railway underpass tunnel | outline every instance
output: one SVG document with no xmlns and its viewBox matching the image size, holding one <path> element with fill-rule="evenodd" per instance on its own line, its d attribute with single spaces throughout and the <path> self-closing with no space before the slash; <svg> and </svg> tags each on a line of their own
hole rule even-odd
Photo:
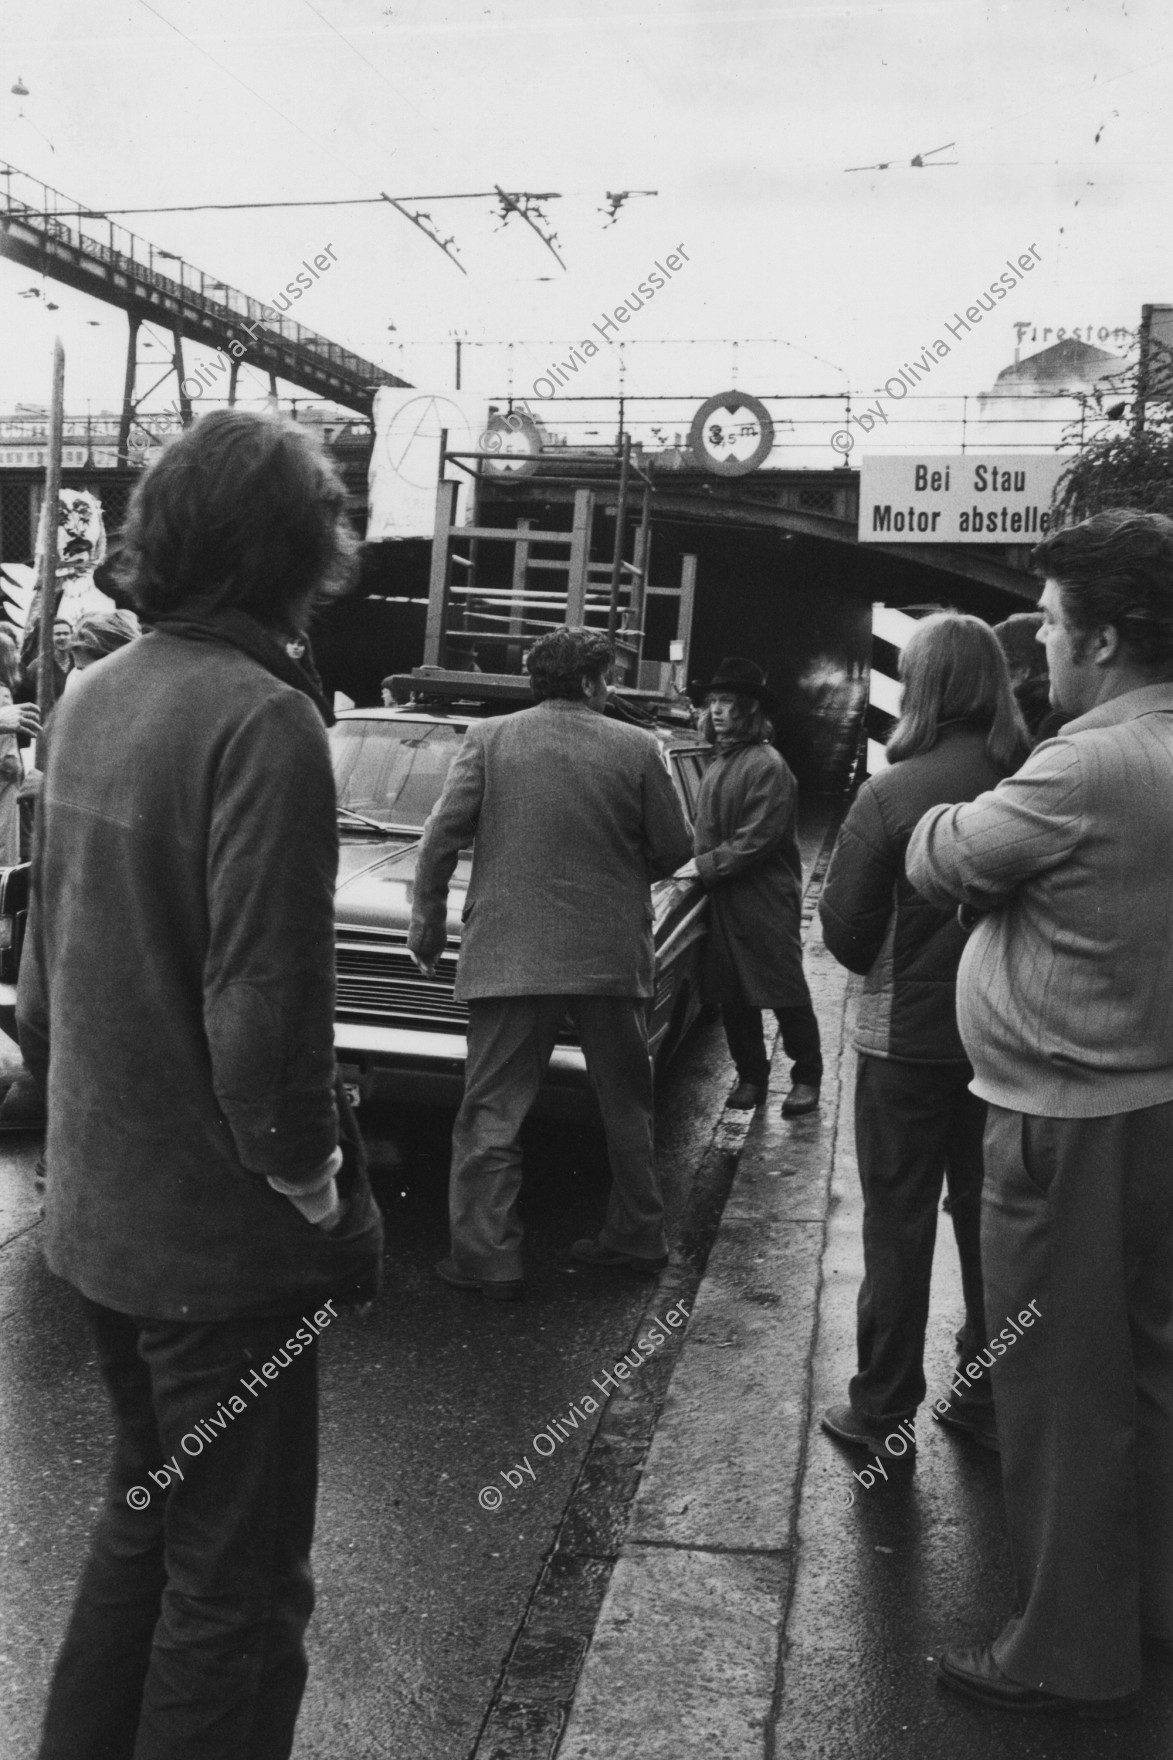
<svg viewBox="0 0 1173 1760">
<path fill-rule="evenodd" d="M 821 792 L 840 789 L 853 767 L 867 698 L 873 602 L 920 612 L 933 606 L 971 612 L 992 623 L 1035 604 L 1039 587 L 1027 569 L 1027 547 L 974 546 L 942 567 L 934 546 L 922 546 L 923 559 L 878 546 L 747 522 L 743 509 L 716 517 L 707 507 L 703 518 L 653 512 L 650 575 L 659 586 L 679 583 L 685 555 L 697 557 L 696 589 L 687 672 L 690 681 L 710 676 L 724 654 L 747 654 L 766 668 L 778 701 L 777 742 L 805 789 Z M 316 658 L 328 691 L 341 690 L 360 707 L 379 703 L 382 677 L 409 669 L 423 660 L 431 539 L 363 545 L 356 591 L 322 610 L 312 629 Z M 29 577 L 43 473 L 30 468 L 6 470 L 0 486 L 0 562 Z M 65 486 L 92 488 L 102 501 L 110 541 L 115 544 L 136 472 L 73 468 L 62 475 Z M 541 530 L 568 527 L 570 507 L 531 492 L 522 503 L 514 494 L 490 504 L 484 517 L 506 528 L 527 517 Z M 667 662 L 678 615 L 675 597 L 653 597 L 647 602 L 645 660 Z M 487 586 L 508 585 L 514 550 L 510 543 L 482 544 L 477 573 Z M 520 644 L 512 655 L 500 643 L 476 644 L 482 670 L 520 670 Z M 596 510 L 593 554 L 599 558 L 613 541 L 614 522 L 604 505 Z M 359 461 L 346 465 L 359 526 L 362 495 Z"/>
<path fill-rule="evenodd" d="M 1034 605 L 1038 591 L 1022 560 L 1021 585 L 996 586 L 937 565 L 896 555 L 874 545 L 859 545 L 801 533 L 722 524 L 701 527 L 674 521 L 656 527 L 654 552 L 659 570 L 671 579 L 682 553 L 692 552 L 698 557 L 696 600 L 689 668 L 690 679 L 708 678 L 724 654 L 743 654 L 766 668 L 778 705 L 777 742 L 804 790 L 838 792 L 854 765 L 867 700 L 874 602 L 918 612 L 940 608 L 972 613 L 991 623 Z M 661 605 L 656 604 L 650 621 L 649 658 L 666 656 L 667 631 L 656 627 Z"/>
<path fill-rule="evenodd" d="M 835 792 L 843 786 L 854 766 L 867 700 L 874 602 L 918 612 L 937 607 L 971 612 L 992 623 L 1034 604 L 1038 589 L 1028 571 L 1026 547 L 976 546 L 966 555 L 922 545 L 923 556 L 787 528 L 731 509 L 726 515 L 705 507 L 701 518 L 683 512 L 653 513 L 650 579 L 661 586 L 679 583 L 685 556 L 697 557 L 696 586 L 687 679 L 708 678 L 725 654 L 745 654 L 766 668 L 778 701 L 777 741 L 805 791 Z M 431 540 L 420 539 L 366 546 L 359 595 L 326 611 L 314 639 L 324 678 L 363 705 L 378 703 L 381 676 L 421 663 Z M 524 517 L 540 530 L 567 528 L 571 508 L 535 489 L 494 500 L 480 517 L 507 530 Z M 669 595 L 647 600 L 643 659 L 667 663 L 676 629 L 677 600 Z M 498 590 L 509 586 L 513 546 L 494 542 L 479 546 L 477 582 Z M 521 645 L 479 640 L 470 628 L 482 670 L 520 670 Z M 593 553 L 598 558 L 613 541 L 614 521 L 605 505 L 596 510 Z M 556 622 L 556 609 L 540 613 Z"/>
</svg>

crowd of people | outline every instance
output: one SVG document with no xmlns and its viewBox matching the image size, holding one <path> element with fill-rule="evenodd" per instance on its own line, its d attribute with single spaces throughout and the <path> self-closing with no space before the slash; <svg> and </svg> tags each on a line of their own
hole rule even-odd
<svg viewBox="0 0 1173 1760">
<path fill-rule="evenodd" d="M 346 580 L 351 548 L 342 485 L 312 438 L 294 425 L 230 410 L 206 417 L 171 443 L 135 488 L 119 567 L 150 633 L 85 619 L 70 631 L 76 669 L 55 712 L 40 802 L 18 1010 L 21 1050 L 48 1099 L 45 1258 L 81 1295 L 116 1421 L 112 1473 L 50 1689 L 40 1760 L 171 1760 L 290 1753 L 306 1672 L 317 1454 L 317 1336 L 339 1306 L 366 1303 L 379 1289 L 382 1228 L 333 1053 L 335 796 L 325 724 L 332 718 L 304 651 L 311 606 Z M 1173 973 L 1173 521 L 1118 512 L 1051 535 L 1035 554 L 1046 583 L 1039 618 L 999 627 L 949 612 L 925 619 L 903 654 L 904 700 L 883 771 L 860 789 L 840 832 L 820 906 L 827 947 L 863 980 L 857 1023 L 856 1135 L 865 1220 L 857 1372 L 823 1427 L 847 1447 L 901 1453 L 921 1401 L 931 1268 L 943 1181 L 960 1258 L 965 1307 L 954 1386 L 932 1409 L 967 1441 L 1001 1452 L 1018 1606 L 996 1643 L 943 1657 L 943 1683 L 999 1707 L 1116 1716 L 1136 1701 L 1143 1640 L 1173 1643 Z M 604 1219 L 570 1254 L 604 1275 L 654 1274 L 669 1255 L 654 1147 L 647 1008 L 654 987 L 651 882 L 674 875 L 709 896 L 703 996 L 720 1009 L 737 1079 L 729 1104 L 756 1108 L 768 1099 L 763 1010 L 774 1011 L 791 1079 L 780 1111 L 795 1118 L 819 1109 L 823 1051 L 802 963 L 796 780 L 773 745 L 769 683 L 753 661 L 730 656 L 697 690 L 712 751 L 691 829 L 651 733 L 605 715 L 613 646 L 599 631 L 567 626 L 537 640 L 526 657 L 534 706 L 472 723 L 421 838 L 408 950 L 427 974 L 447 943 L 449 887 L 461 849 L 473 848 L 456 987 L 469 1012 L 465 1096 L 454 1123 L 445 1286 L 506 1302 L 525 1294 L 519 1134 L 566 1014 L 575 1019 L 605 1130 L 613 1184 Z"/>
<path fill-rule="evenodd" d="M 856 1140 L 864 1204 L 864 1276 L 858 1303 L 858 1368 L 845 1401 L 823 1414 L 823 1429 L 844 1444 L 901 1457 L 926 1388 L 923 1361 L 937 1205 L 946 1179 L 966 1304 L 953 1387 L 933 1402 L 933 1415 L 977 1444 L 1000 1452 L 1017 1607 L 995 1642 L 943 1654 L 939 1678 L 953 1691 L 1005 1709 L 1115 1718 L 1135 1708 L 1145 1644 L 1173 1648 L 1173 731 L 1173 520 L 1117 509 L 1051 534 L 1033 552 L 1044 585 L 1038 619 L 1022 613 L 993 633 L 972 617 L 933 616 L 918 627 L 903 654 L 904 706 L 886 748 L 890 766 L 859 791 L 838 839 L 820 906 L 826 942 L 836 958 L 865 977 L 857 1024 Z M 1023 637 L 1047 655 L 1045 703 Z"/>
</svg>

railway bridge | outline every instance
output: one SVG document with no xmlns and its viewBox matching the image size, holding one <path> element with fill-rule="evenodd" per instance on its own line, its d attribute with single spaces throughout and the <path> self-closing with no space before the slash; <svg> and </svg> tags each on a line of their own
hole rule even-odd
<svg viewBox="0 0 1173 1760">
<path fill-rule="evenodd" d="M 184 423 L 191 419 L 191 398 L 185 392 L 183 341 L 200 343 L 222 352 L 228 401 L 234 403 L 239 365 L 242 360 L 268 373 L 274 395 L 278 378 L 367 416 L 379 386 L 404 386 L 406 381 L 298 323 L 273 306 L 236 289 L 10 165 L 0 163 L 0 255 L 127 312 L 129 331 L 118 452 L 120 463 L 130 463 L 130 439 L 140 405 L 158 385 L 137 396 L 138 330 L 143 321 L 155 322 L 173 337 L 173 358 L 165 374 L 176 373 L 178 410 Z M 306 278 L 323 273 L 317 259 L 304 272 Z"/>
</svg>

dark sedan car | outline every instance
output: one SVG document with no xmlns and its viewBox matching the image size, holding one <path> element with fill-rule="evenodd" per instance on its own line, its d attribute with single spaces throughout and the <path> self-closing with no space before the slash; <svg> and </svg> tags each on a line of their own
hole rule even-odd
<svg viewBox="0 0 1173 1760">
<path fill-rule="evenodd" d="M 453 878 L 449 902 L 448 943 L 432 980 L 421 974 L 407 952 L 416 856 L 422 829 L 472 717 L 531 700 L 525 692 L 514 703 L 429 701 L 400 708 L 359 709 L 343 714 L 330 732 L 337 789 L 341 851 L 336 903 L 337 991 L 335 1041 L 340 1064 L 356 1098 L 376 1072 L 400 1098 L 444 1101 L 458 1098 L 463 1081 L 467 1013 L 453 994 L 461 918 L 472 853 L 463 854 Z M 667 1060 L 696 1016 L 699 1006 L 698 963 L 707 910 L 699 882 L 668 879 L 652 884 L 656 981 L 650 1016 L 650 1044 L 659 1063 Z M 0 1027 L 14 1031 L 16 977 L 27 909 L 29 867 L 24 865 L 0 872 Z M 708 750 L 684 716 L 679 721 L 648 722 L 691 823 Z M 543 1098 L 545 1105 L 571 1110 L 587 1098 L 585 1059 L 568 1020 L 553 1053 Z"/>
<path fill-rule="evenodd" d="M 448 944 L 432 980 L 419 973 L 406 948 L 419 837 L 476 707 L 459 703 L 356 710 L 343 715 L 331 731 L 342 849 L 336 908 L 337 934 L 336 1048 L 350 1079 L 379 1070 L 401 1077 L 394 1085 L 404 1098 L 448 1098 L 460 1091 L 465 1053 L 466 1010 L 453 993 L 462 912 L 472 853 L 461 855 L 449 897 Z M 650 1041 L 658 1060 L 668 1058 L 699 1010 L 697 962 L 705 925 L 705 898 L 698 882 L 669 879 L 652 884 L 657 982 L 650 1015 Z M 651 725 L 691 822 L 708 750 L 689 725 Z M 584 1089 L 585 1060 L 568 1021 L 553 1054 L 546 1089 Z"/>
</svg>

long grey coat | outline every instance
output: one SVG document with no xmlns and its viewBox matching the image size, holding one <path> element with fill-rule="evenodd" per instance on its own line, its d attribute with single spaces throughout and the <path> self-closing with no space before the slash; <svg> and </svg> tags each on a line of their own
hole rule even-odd
<svg viewBox="0 0 1173 1760">
<path fill-rule="evenodd" d="M 425 828 L 418 859 L 409 946 L 422 958 L 433 958 L 445 943 L 448 886 L 461 849 L 473 847 L 473 863 L 465 910 L 456 992 L 461 1000 L 540 994 L 651 996 L 653 989 L 651 880 L 671 874 L 691 853 L 691 839 L 683 811 L 655 740 L 643 731 L 609 720 L 582 701 L 548 699 L 527 710 L 471 725 Z"/>
<path fill-rule="evenodd" d="M 802 871 L 796 837 L 797 783 L 787 764 L 773 747 L 759 742 L 716 751 L 704 777 L 698 801 L 695 844 L 698 871 L 710 897 L 710 929 L 702 969 L 702 994 L 708 1002 L 740 1002 L 761 1008 L 795 1007 L 808 1001 L 800 942 Z"/>
</svg>

